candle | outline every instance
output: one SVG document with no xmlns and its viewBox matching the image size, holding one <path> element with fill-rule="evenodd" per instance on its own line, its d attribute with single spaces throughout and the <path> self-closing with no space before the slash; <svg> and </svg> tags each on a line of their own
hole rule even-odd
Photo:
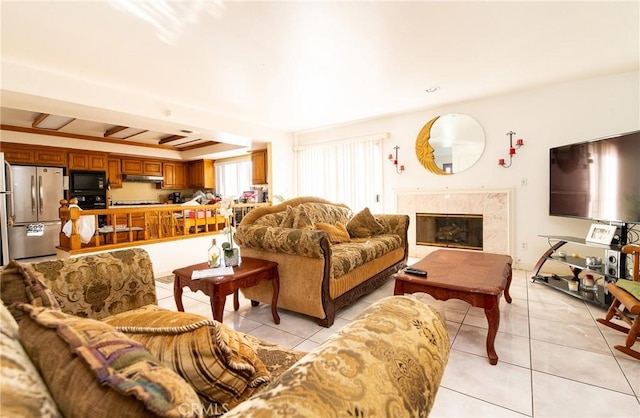
<svg viewBox="0 0 640 418">
<path fill-rule="evenodd" d="M 400 171 L 404 171 L 405 170 L 405 166 L 404 165 L 400 165 Z"/>
<path fill-rule="evenodd" d="M 389 160 L 393 160 L 393 155 L 391 154 L 389 154 L 388 158 Z"/>
<path fill-rule="evenodd" d="M 518 146 L 522 146 L 523 144 L 523 139 L 517 139 L 516 144 Z"/>
<path fill-rule="evenodd" d="M 509 150 L 509 154 L 512 155 L 516 154 L 516 149 L 512 147 Z"/>
<path fill-rule="evenodd" d="M 499 159 L 499 165 L 503 165 L 505 164 L 505 160 L 503 159 Z"/>
</svg>

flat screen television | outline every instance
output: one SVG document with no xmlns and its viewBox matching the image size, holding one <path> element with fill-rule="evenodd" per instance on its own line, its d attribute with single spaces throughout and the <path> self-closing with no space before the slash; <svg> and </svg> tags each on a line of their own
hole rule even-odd
<svg viewBox="0 0 640 418">
<path fill-rule="evenodd" d="M 614 136 L 578 143 L 550 148 L 550 180 L 549 213 L 552 216 L 570 217 L 609 222 L 632 223 L 640 223 L 640 130 Z"/>
</svg>

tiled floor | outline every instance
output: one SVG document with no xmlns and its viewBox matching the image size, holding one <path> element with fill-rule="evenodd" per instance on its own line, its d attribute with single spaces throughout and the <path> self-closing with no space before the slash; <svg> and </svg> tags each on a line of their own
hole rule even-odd
<svg viewBox="0 0 640 418">
<path fill-rule="evenodd" d="M 421 300 L 439 306 L 445 313 L 452 346 L 450 358 L 430 417 L 564 417 L 640 417 L 640 362 L 614 350 L 612 345 L 624 343 L 624 335 L 598 324 L 595 319 L 604 315 L 605 311 L 529 280 L 530 272 L 515 271 L 511 291 L 513 304 L 501 301 L 501 321 L 496 340 L 496 350 L 500 358 L 496 367 L 488 363 L 485 350 L 486 322 L 483 311 L 459 300 L 437 301 L 424 294 L 415 294 Z M 304 351 L 312 350 L 376 300 L 393 294 L 393 281 L 389 281 L 385 286 L 338 313 L 338 318 L 330 329 L 321 327 L 311 318 L 280 309 L 281 325 L 274 325 L 269 305 L 251 306 L 249 301 L 240 297 L 240 310 L 234 313 L 231 295 L 226 302 L 224 323 L 237 330 L 292 348 Z M 212 318 L 208 297 L 199 292 L 194 294 L 185 288 L 183 299 L 185 310 Z M 161 307 L 176 310 L 171 284 L 156 282 Z"/>
</svg>

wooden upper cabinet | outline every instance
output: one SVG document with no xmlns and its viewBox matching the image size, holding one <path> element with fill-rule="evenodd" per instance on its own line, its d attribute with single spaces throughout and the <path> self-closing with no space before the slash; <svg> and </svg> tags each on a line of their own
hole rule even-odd
<svg viewBox="0 0 640 418">
<path fill-rule="evenodd" d="M 185 173 L 186 169 L 185 165 L 183 163 L 169 162 L 165 162 L 163 165 L 163 174 L 164 180 L 160 188 L 167 189 L 182 189 L 186 188 L 186 177 Z"/>
<path fill-rule="evenodd" d="M 163 174 L 163 168 L 162 163 L 161 161 L 153 160 L 143 160 L 143 174 L 148 175 L 153 175 L 162 176 Z"/>
<path fill-rule="evenodd" d="M 118 188 L 122 188 L 123 186 L 122 180 L 121 165 L 121 160 L 118 158 L 108 158 L 107 165 L 108 169 L 107 170 L 107 176 L 111 189 Z"/>
<path fill-rule="evenodd" d="M 58 149 L 36 149 L 34 153 L 34 159 L 35 164 L 44 165 L 62 166 L 66 166 L 67 159 L 67 155 L 66 151 Z"/>
<path fill-rule="evenodd" d="M 122 158 L 121 161 L 121 174 L 142 175 L 143 173 L 143 166 L 142 159 Z"/>
<path fill-rule="evenodd" d="M 70 151 L 68 154 L 68 169 L 73 170 L 84 170 L 107 171 L 107 153 L 93 153 L 82 151 Z"/>
<path fill-rule="evenodd" d="M 187 188 L 201 188 L 210 189 L 215 188 L 215 179 L 214 164 L 213 160 L 198 160 L 187 163 Z"/>
<path fill-rule="evenodd" d="M 121 158 L 121 166 L 122 174 L 139 175 L 151 175 L 162 176 L 163 174 L 162 162 L 157 160 L 149 160 L 138 158 Z"/>
<path fill-rule="evenodd" d="M 10 163 L 19 164 L 28 164 L 47 165 L 63 167 L 67 167 L 67 153 L 66 149 L 42 146 L 43 147 L 24 144 L 6 143 L 0 143 L 0 151 L 4 152 L 6 161 Z"/>
<path fill-rule="evenodd" d="M 0 151 L 4 153 L 5 159 L 8 163 L 19 164 L 21 163 L 26 164 L 34 164 L 34 150 L 31 148 L 20 144 L 16 144 L 0 143 Z"/>
<path fill-rule="evenodd" d="M 267 184 L 267 150 L 259 150 L 251 153 L 252 171 L 252 184 L 256 185 L 263 184 Z"/>
</svg>

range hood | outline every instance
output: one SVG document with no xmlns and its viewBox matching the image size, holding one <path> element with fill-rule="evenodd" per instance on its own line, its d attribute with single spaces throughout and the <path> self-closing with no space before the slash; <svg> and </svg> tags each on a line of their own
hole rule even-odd
<svg viewBox="0 0 640 418">
<path fill-rule="evenodd" d="M 123 181 L 130 182 L 137 182 L 156 183 L 160 183 L 164 181 L 164 177 L 163 176 L 141 175 L 123 175 Z"/>
</svg>

